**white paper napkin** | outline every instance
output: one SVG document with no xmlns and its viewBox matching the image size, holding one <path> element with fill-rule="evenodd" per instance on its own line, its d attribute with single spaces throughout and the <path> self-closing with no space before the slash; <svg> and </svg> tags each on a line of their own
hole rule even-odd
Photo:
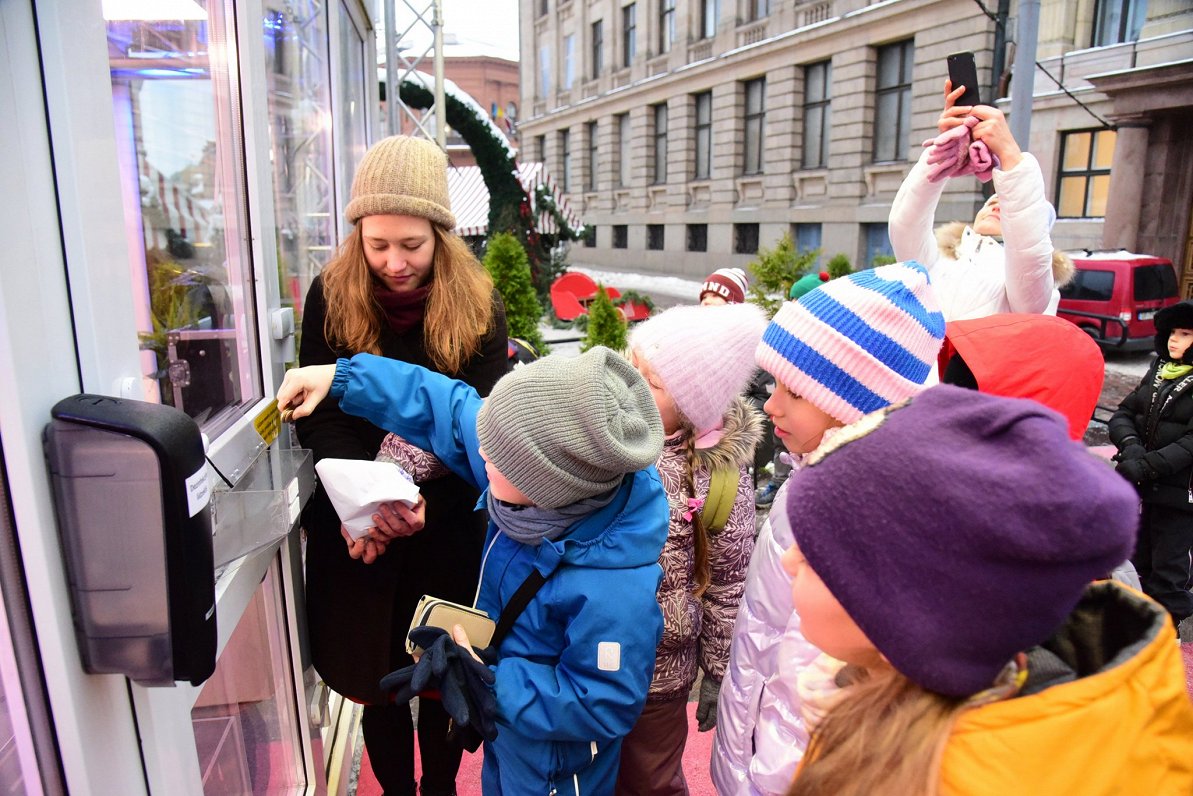
<svg viewBox="0 0 1193 796">
<path fill-rule="evenodd" d="M 315 464 L 315 469 L 341 521 L 353 539 L 360 539 L 374 524 L 372 517 L 382 504 L 397 501 L 413 507 L 417 502 L 420 490 L 407 472 L 395 463 L 382 461 L 326 458 Z"/>
</svg>

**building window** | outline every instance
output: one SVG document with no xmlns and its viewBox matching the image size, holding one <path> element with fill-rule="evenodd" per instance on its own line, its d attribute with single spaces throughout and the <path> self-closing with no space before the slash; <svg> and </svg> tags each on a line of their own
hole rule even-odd
<svg viewBox="0 0 1193 796">
<path fill-rule="evenodd" d="M 566 193 L 570 191 L 572 183 L 571 151 L 570 144 L 570 131 L 566 130 L 559 131 L 559 141 L 562 163 L 561 186 L 562 190 Z"/>
<path fill-rule="evenodd" d="M 1056 207 L 1058 218 L 1100 218 L 1105 216 L 1116 135 L 1115 130 L 1087 130 L 1063 133 L 1062 140 Z"/>
<path fill-rule="evenodd" d="M 595 191 L 597 187 L 597 179 L 599 162 L 598 151 L 598 123 L 594 121 L 586 124 L 587 132 L 588 156 L 588 171 L 586 177 L 586 188 L 590 191 Z"/>
<path fill-rule="evenodd" d="M 693 178 L 699 180 L 709 179 L 711 172 L 711 166 L 712 96 L 710 91 L 694 95 L 695 111 L 695 158 Z"/>
<path fill-rule="evenodd" d="M 592 248 L 596 247 L 597 241 L 597 228 L 591 225 L 586 227 L 586 233 L 583 239 L 585 248 Z"/>
<path fill-rule="evenodd" d="M 734 252 L 738 254 L 748 254 L 753 255 L 757 253 L 759 242 L 759 223 L 737 223 L 733 225 L 734 237 Z"/>
<path fill-rule="evenodd" d="M 622 8 L 623 33 L 622 64 L 625 68 L 630 66 L 636 53 L 636 3 L 630 3 Z"/>
<path fill-rule="evenodd" d="M 876 266 L 876 258 L 894 258 L 893 251 L 890 241 L 887 223 L 868 223 L 863 225 L 863 233 L 866 249 L 861 267 L 867 269 Z"/>
<path fill-rule="evenodd" d="M 804 69 L 805 84 L 804 103 L 804 129 L 802 163 L 803 168 L 827 168 L 831 134 L 831 63 L 826 61 L 808 65 Z"/>
<path fill-rule="evenodd" d="M 575 71 L 574 66 L 575 56 L 574 47 L 575 39 L 574 34 L 569 34 L 564 37 L 563 44 L 564 55 L 563 82 L 563 89 L 568 90 L 573 87 Z"/>
<path fill-rule="evenodd" d="M 686 227 L 686 250 L 690 252 L 703 252 L 707 251 L 707 224 L 688 224 Z"/>
<path fill-rule="evenodd" d="M 700 15 L 700 38 L 713 38 L 716 33 L 717 22 L 718 24 L 720 0 L 701 0 Z"/>
<path fill-rule="evenodd" d="M 660 224 L 649 224 L 647 227 L 647 250 L 653 250 L 660 251 L 664 249 L 664 225 Z"/>
<path fill-rule="evenodd" d="M 875 162 L 901 160 L 906 157 L 910 127 L 911 101 L 911 86 L 914 52 L 913 41 L 907 40 L 878 48 L 877 54 L 878 70 L 876 86 L 873 152 L 873 158 Z"/>
<path fill-rule="evenodd" d="M 591 76 L 594 79 L 598 78 L 603 70 L 603 22 L 599 20 L 591 23 L 591 52 L 590 54 L 592 67 Z"/>
<path fill-rule="evenodd" d="M 538 16 L 546 16 L 549 12 L 549 0 L 539 0 L 538 5 Z"/>
<path fill-rule="evenodd" d="M 660 54 L 670 52 L 675 39 L 676 0 L 660 0 L 659 11 L 659 37 L 658 50 Z"/>
<path fill-rule="evenodd" d="M 628 245 L 628 229 L 627 225 L 621 224 L 612 226 L 612 248 L 617 249 L 626 249 Z"/>
<path fill-rule="evenodd" d="M 550 50 L 548 46 L 544 45 L 540 48 L 539 69 L 539 97 L 544 99 L 548 96 L 550 89 L 551 66 L 550 61 Z"/>
<path fill-rule="evenodd" d="M 546 162 L 546 135 L 539 135 L 535 137 L 535 152 L 537 156 L 537 162 L 544 163 Z"/>
<path fill-rule="evenodd" d="M 667 179 L 667 126 L 668 112 L 666 103 L 662 103 L 653 106 L 654 127 L 653 171 L 653 183 L 658 184 L 665 183 Z"/>
<path fill-rule="evenodd" d="M 797 223 L 792 225 L 792 235 L 796 248 L 797 253 L 804 254 L 820 250 L 822 246 L 822 225 L 818 223 Z M 818 266 L 821 258 L 819 254 L 813 264 Z"/>
<path fill-rule="evenodd" d="M 618 175 L 619 185 L 624 187 L 630 185 L 631 167 L 631 147 L 632 141 L 630 131 L 630 119 L 629 114 L 622 114 L 616 117 L 617 121 L 619 156 Z"/>
<path fill-rule="evenodd" d="M 758 174 L 762 172 L 763 160 L 763 148 L 765 124 L 765 78 L 759 78 L 744 83 L 745 105 L 745 139 L 743 169 L 743 174 Z"/>
<path fill-rule="evenodd" d="M 749 21 L 756 21 L 765 18 L 769 13 L 769 0 L 748 0 Z"/>
<path fill-rule="evenodd" d="M 1127 42 L 1137 41 L 1147 17 L 1147 0 L 1095 0 L 1095 23 L 1092 46 L 1104 46 Z"/>
</svg>

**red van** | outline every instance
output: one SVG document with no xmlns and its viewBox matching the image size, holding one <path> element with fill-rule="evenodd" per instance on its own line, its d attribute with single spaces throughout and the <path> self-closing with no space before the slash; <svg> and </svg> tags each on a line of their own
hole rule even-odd
<svg viewBox="0 0 1193 796">
<path fill-rule="evenodd" d="M 1155 332 L 1153 318 L 1157 310 L 1179 302 L 1177 277 L 1173 264 L 1168 259 L 1123 251 L 1099 251 L 1081 250 L 1068 252 L 1076 267 L 1075 278 L 1061 289 L 1057 315 L 1078 325 L 1104 347 L 1128 350 L 1146 350 L 1152 348 Z"/>
</svg>

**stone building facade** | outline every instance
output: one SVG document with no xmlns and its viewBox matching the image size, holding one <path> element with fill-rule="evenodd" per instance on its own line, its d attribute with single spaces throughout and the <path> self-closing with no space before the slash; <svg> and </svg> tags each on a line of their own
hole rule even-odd
<svg viewBox="0 0 1193 796">
<path fill-rule="evenodd" d="M 520 0 L 522 89 L 521 158 L 545 162 L 585 222 L 597 228 L 593 246 L 572 252 L 575 262 L 701 277 L 716 267 L 747 264 L 758 247 L 770 247 L 789 232 L 801 248 L 846 254 L 857 268 L 889 250 L 885 227 L 892 198 L 925 139 L 935 134 L 948 53 L 973 50 L 985 97 L 997 96 L 1004 72 L 994 74 L 999 25 L 972 0 L 539 0 Z M 1039 60 L 1045 68 L 1056 60 L 1065 87 L 1106 119 L 1118 118 L 1118 135 L 1102 136 L 1103 147 L 1131 138 L 1132 146 L 1113 150 L 1112 159 L 1146 166 L 1118 169 L 1104 207 L 1082 202 L 1077 217 L 1062 216 L 1056 228 L 1058 246 L 1101 246 L 1104 226 L 1128 246 L 1132 220 L 1118 221 L 1120 173 L 1144 174 L 1143 183 L 1123 190 L 1183 200 L 1183 222 L 1157 229 L 1146 212 L 1139 215 L 1132 249 L 1168 253 L 1188 235 L 1187 169 L 1193 158 L 1173 162 L 1182 150 L 1178 124 L 1188 110 L 1186 68 L 1178 63 L 1189 58 L 1187 0 L 1042 0 Z M 1062 148 L 1068 142 L 1071 160 L 1078 138 L 1065 138 L 1066 131 L 1087 131 L 1100 124 L 1038 69 L 1030 147 L 1042 163 L 1052 202 L 1060 206 Z M 937 220 L 971 219 L 984 197 L 976 180 L 951 182 L 938 209 Z M 1065 180 L 1066 208 L 1074 207 L 1075 176 L 1102 189 L 1104 175 L 1087 170 Z M 1150 126 L 1133 128 L 1141 102 Z M 1006 31 L 1015 30 L 1013 1 Z"/>
</svg>

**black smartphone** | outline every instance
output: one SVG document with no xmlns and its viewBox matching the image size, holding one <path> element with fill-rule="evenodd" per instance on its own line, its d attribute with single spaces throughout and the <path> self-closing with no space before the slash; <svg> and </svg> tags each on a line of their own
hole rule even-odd
<svg viewBox="0 0 1193 796">
<path fill-rule="evenodd" d="M 980 104 L 976 67 L 973 53 L 966 51 L 951 54 L 947 56 L 948 75 L 954 90 L 961 86 L 965 86 L 965 92 L 956 100 L 955 105 L 964 106 L 970 106 Z"/>
</svg>

